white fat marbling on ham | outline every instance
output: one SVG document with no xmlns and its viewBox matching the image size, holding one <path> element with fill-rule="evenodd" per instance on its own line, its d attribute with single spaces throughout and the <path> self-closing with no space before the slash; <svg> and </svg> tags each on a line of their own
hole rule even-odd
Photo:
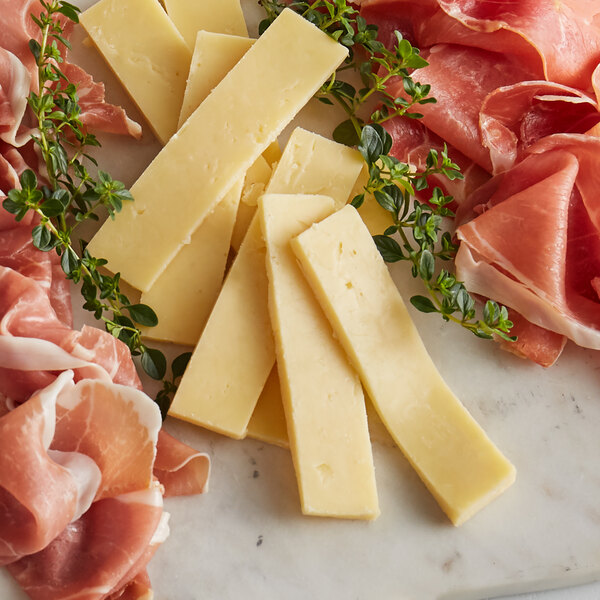
<svg viewBox="0 0 600 600">
<path fill-rule="evenodd" d="M 28 127 L 21 127 L 27 106 L 27 97 L 30 90 L 31 74 L 22 62 L 10 51 L 0 48 L 0 139 L 9 144 L 16 147 L 22 146 L 28 142 L 32 133 L 32 129 Z"/>
</svg>

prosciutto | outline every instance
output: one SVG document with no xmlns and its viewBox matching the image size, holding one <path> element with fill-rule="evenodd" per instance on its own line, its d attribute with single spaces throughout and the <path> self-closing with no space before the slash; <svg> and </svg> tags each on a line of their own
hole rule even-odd
<svg viewBox="0 0 600 600">
<path fill-rule="evenodd" d="M 527 157 L 515 167 L 491 180 L 486 187 L 487 194 L 477 193 L 478 204 L 473 206 L 473 211 L 482 213 L 458 228 L 457 234 L 462 243 L 456 260 L 457 272 L 470 290 L 496 299 L 514 308 L 530 322 L 568 338 L 585 347 L 600 349 L 600 302 L 594 284 L 600 276 L 600 211 L 596 194 L 600 156 L 600 139 L 585 135 L 561 134 L 542 139 L 527 151 Z"/>
</svg>

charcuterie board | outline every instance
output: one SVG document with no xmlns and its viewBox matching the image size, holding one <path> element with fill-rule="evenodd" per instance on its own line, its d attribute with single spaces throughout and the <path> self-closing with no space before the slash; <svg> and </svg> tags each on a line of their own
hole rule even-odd
<svg viewBox="0 0 600 600">
<path fill-rule="evenodd" d="M 172 534 L 149 565 L 157 599 L 187 600 L 248 598 L 325 599 L 475 599 L 581 583 L 600 578 L 600 437 L 597 430 L 600 423 L 600 363 L 596 354 L 569 344 L 556 366 L 546 370 L 502 351 L 495 345 L 445 324 L 439 318 L 411 311 L 426 346 L 445 380 L 496 444 L 517 467 L 517 481 L 506 493 L 461 527 L 453 528 L 397 448 L 376 441 L 373 448 L 382 516 L 372 522 L 339 521 L 301 516 L 292 460 L 287 450 L 249 439 L 237 441 L 168 418 L 166 428 L 187 443 L 210 454 L 213 464 L 209 491 L 205 495 L 167 500 Z M 103 135 L 98 160 L 112 175 L 130 186 L 161 148 L 146 127 L 141 141 Z M 74 34 L 74 56 L 97 79 L 105 82 L 109 101 L 125 106 L 132 117 L 145 123 L 94 49 L 85 43 L 83 30 Z M 336 119 L 315 102 L 294 123 L 327 135 Z M 405 264 L 392 267 L 393 276 L 405 299 L 419 291 Z M 3 571 L 0 575 L 0 598 L 18 600 L 23 597 Z M 256 28 L 258 10 L 250 0 L 242 0 L 252 30 Z M 78 295 L 74 294 L 75 315 L 83 316 L 77 309 Z M 93 3 L 80 1 L 82 8 Z"/>
</svg>

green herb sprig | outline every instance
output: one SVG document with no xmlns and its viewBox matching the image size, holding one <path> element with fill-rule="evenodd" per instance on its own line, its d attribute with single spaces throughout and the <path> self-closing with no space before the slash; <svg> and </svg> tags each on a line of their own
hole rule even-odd
<svg viewBox="0 0 600 600">
<path fill-rule="evenodd" d="M 417 171 L 389 154 L 394 140 L 381 124 L 395 117 L 421 118 L 423 114 L 413 111 L 414 106 L 437 102 L 430 94 L 430 86 L 413 80 L 413 72 L 428 65 L 416 48 L 396 30 L 394 48 L 388 49 L 378 38 L 378 26 L 369 23 L 345 0 L 322 0 L 282 2 L 278 0 L 258 0 L 267 15 L 258 28 L 262 34 L 285 7 L 295 11 L 350 50 L 348 59 L 319 90 L 316 97 L 325 104 L 338 104 L 349 116 L 333 130 L 334 140 L 350 146 L 357 146 L 365 161 L 369 175 L 364 191 L 353 199 L 352 204 L 358 208 L 369 194 L 391 215 L 393 224 L 374 240 L 383 258 L 390 263 L 405 260 L 411 263 L 413 276 L 422 280 L 428 294 L 411 297 L 411 303 L 419 310 L 427 313 L 438 312 L 444 320 L 456 322 L 479 337 L 489 339 L 496 336 L 509 341 L 517 339 L 508 335 L 512 326 L 507 309 L 490 299 L 485 303 L 481 318 L 476 317 L 476 301 L 449 270 L 437 267 L 437 261 L 450 261 L 455 257 L 457 249 L 449 232 L 442 233 L 443 219 L 455 216 L 449 207 L 453 199 L 436 186 L 426 204 L 413 199 L 416 192 L 428 189 L 431 175 L 442 175 L 450 180 L 463 179 L 459 167 L 449 159 L 446 147 L 441 153 L 433 149 L 428 153 L 425 170 Z M 387 90 L 392 79 L 401 79 L 405 95 L 397 98 Z M 342 78 L 349 71 L 360 77 L 363 87 L 356 87 Z"/>
<path fill-rule="evenodd" d="M 140 356 L 142 367 L 150 377 L 161 381 L 165 376 L 168 362 L 162 352 L 142 342 L 140 326 L 153 327 L 159 322 L 155 312 L 146 304 L 132 303 L 120 288 L 120 274 L 109 275 L 100 270 L 108 261 L 94 257 L 86 250 L 86 243 L 80 239 L 75 242 L 77 229 L 84 221 L 100 219 L 99 212 L 106 211 L 112 219 L 132 197 L 125 185 L 97 167 L 97 162 L 87 151 L 100 145 L 96 137 L 87 131 L 80 118 L 81 109 L 76 87 L 60 69 L 64 60 L 60 50 L 72 48 L 63 33 L 65 21 L 78 22 L 79 8 L 63 0 L 40 0 L 43 10 L 39 16 L 30 15 L 41 31 L 41 41 L 30 39 L 29 47 L 36 61 L 38 74 L 38 92 L 29 94 L 28 103 L 36 118 L 38 129 L 32 138 L 39 148 L 46 167 L 45 181 L 40 182 L 32 169 L 25 170 L 20 177 L 20 189 L 10 190 L 2 206 L 19 221 L 32 211 L 39 217 L 39 224 L 32 229 L 33 245 L 43 252 L 55 250 L 61 258 L 61 266 L 68 279 L 80 284 L 84 301 L 83 308 L 93 313 L 95 318 L 103 322 L 107 331 L 127 345 L 133 356 Z M 164 392 L 160 398 L 161 408 L 168 405 Z M 170 384 L 169 398 L 177 388 Z M 90 171 L 90 164 L 96 171 L 96 178 Z"/>
</svg>

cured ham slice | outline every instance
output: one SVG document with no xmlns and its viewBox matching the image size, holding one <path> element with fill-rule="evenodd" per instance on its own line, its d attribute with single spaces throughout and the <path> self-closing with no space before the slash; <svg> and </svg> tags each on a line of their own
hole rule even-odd
<svg viewBox="0 0 600 600">
<path fill-rule="evenodd" d="M 63 72 L 69 80 L 77 86 L 77 92 L 82 113 L 81 118 L 82 123 L 90 129 L 124 135 L 130 135 L 138 140 L 142 134 L 142 129 L 140 125 L 128 117 L 123 109 L 105 102 L 105 93 L 104 84 L 95 82 L 91 76 L 78 66 L 67 62 L 63 67 Z"/>
<path fill-rule="evenodd" d="M 0 139 L 14 146 L 21 146 L 29 140 L 31 130 L 27 128 L 21 132 L 21 125 L 27 106 L 27 97 L 30 91 L 31 77 L 30 73 L 20 60 L 11 52 L 0 47 Z"/>
<path fill-rule="evenodd" d="M 516 83 L 530 77 L 530 73 L 520 68 L 511 58 L 485 50 L 444 44 L 433 47 L 424 56 L 430 65 L 418 71 L 418 81 L 431 85 L 431 95 L 438 99 L 436 104 L 419 105 L 419 112 L 423 114 L 423 122 L 428 128 L 487 171 L 492 172 L 492 163 L 487 149 L 483 147 L 479 127 L 480 110 L 487 95 L 498 88 Z M 395 95 L 405 95 L 402 82 L 389 87 L 390 92 Z"/>
<path fill-rule="evenodd" d="M 9 565 L 8 569 L 32 600 L 101 600 L 120 588 L 132 570 L 141 571 L 157 545 L 153 540 L 163 516 L 161 488 L 156 484 L 148 489 L 98 501 L 78 520 L 67 526 L 58 537 L 43 550 Z"/>
<path fill-rule="evenodd" d="M 81 454 L 62 454 L 52 456 L 48 449 L 54 436 L 56 398 L 72 379 L 72 373 L 66 372 L 48 387 L 38 393 L 27 402 L 0 418 L 0 564 L 10 563 L 23 556 L 43 550 L 75 518 L 79 518 L 91 504 L 100 483 L 100 471 L 92 459 Z"/>
<path fill-rule="evenodd" d="M 141 385 L 127 347 L 108 333 L 95 328 L 84 327 L 81 332 L 73 330 L 58 319 L 47 294 L 36 281 L 6 267 L 0 267 L 0 287 L 2 291 L 0 298 L 0 334 L 29 338 L 45 339 L 59 346 L 74 357 L 88 363 L 94 363 L 103 367 L 106 372 L 110 374 L 114 382 L 139 388 Z M 27 396 L 14 399 L 23 401 Z M 82 376 L 90 376 L 83 372 Z"/>
<path fill-rule="evenodd" d="M 96 499 L 111 497 L 149 487 L 152 481 L 152 470 L 155 457 L 158 434 L 162 424 L 160 413 L 156 404 L 142 392 L 130 387 L 89 380 L 82 380 L 58 398 L 56 416 L 56 430 L 52 448 L 63 451 L 78 451 L 92 458 L 102 473 L 102 482 L 96 494 Z"/>
<path fill-rule="evenodd" d="M 174 438 L 165 431 L 161 431 L 158 436 L 157 455 L 154 467 L 154 473 L 165 488 L 165 497 L 198 494 L 207 491 L 208 481 L 210 470 L 210 460 L 207 454 L 198 452 Z"/>
<path fill-rule="evenodd" d="M 362 3 L 361 11 L 367 20 L 379 24 L 385 32 L 396 28 L 403 32 L 408 31 L 409 37 L 421 49 L 439 44 L 452 44 L 495 52 L 515 59 L 534 75 L 531 79 L 544 79 L 586 91 L 591 90 L 592 73 L 600 60 L 600 36 L 597 24 L 598 14 L 594 7 L 589 13 L 580 2 L 554 2 L 550 0 L 524 0 L 517 2 L 498 2 L 494 0 L 426 0 L 371 0 Z"/>
<path fill-rule="evenodd" d="M 462 243 L 456 260 L 457 272 L 471 291 L 494 298 L 516 310 L 530 322 L 565 336 L 585 347 L 600 349 L 600 304 L 592 282 L 600 275 L 600 229 L 598 200 L 592 189 L 598 185 L 598 172 L 600 157 L 600 139 L 582 135 L 564 134 L 545 138 L 530 148 L 525 159 L 515 167 L 486 184 L 487 202 L 479 205 L 482 214 L 458 228 L 457 234 Z M 475 195 L 482 200 L 479 190 Z"/>
<path fill-rule="evenodd" d="M 542 81 L 524 81 L 511 86 L 499 88 L 488 94 L 481 106 L 479 121 L 483 146 L 489 149 L 493 172 L 497 173 L 511 168 L 525 149 L 543 137 L 559 132 L 585 133 L 600 122 L 600 114 L 597 103 L 586 94 L 575 89 Z"/>
<path fill-rule="evenodd" d="M 383 124 L 392 137 L 393 143 L 390 154 L 402 161 L 412 165 L 418 170 L 425 170 L 428 152 L 433 149 L 440 153 L 446 148 L 450 157 L 460 168 L 464 179 L 456 179 L 452 181 L 443 176 L 433 175 L 429 178 L 430 187 L 421 193 L 417 192 L 418 197 L 425 202 L 431 195 L 431 186 L 438 186 L 447 194 L 453 196 L 458 206 L 475 190 L 491 178 L 488 173 L 453 147 L 446 144 L 441 138 L 430 131 L 420 121 L 403 117 L 396 117 Z M 449 206 L 454 210 L 457 206 Z"/>
</svg>

